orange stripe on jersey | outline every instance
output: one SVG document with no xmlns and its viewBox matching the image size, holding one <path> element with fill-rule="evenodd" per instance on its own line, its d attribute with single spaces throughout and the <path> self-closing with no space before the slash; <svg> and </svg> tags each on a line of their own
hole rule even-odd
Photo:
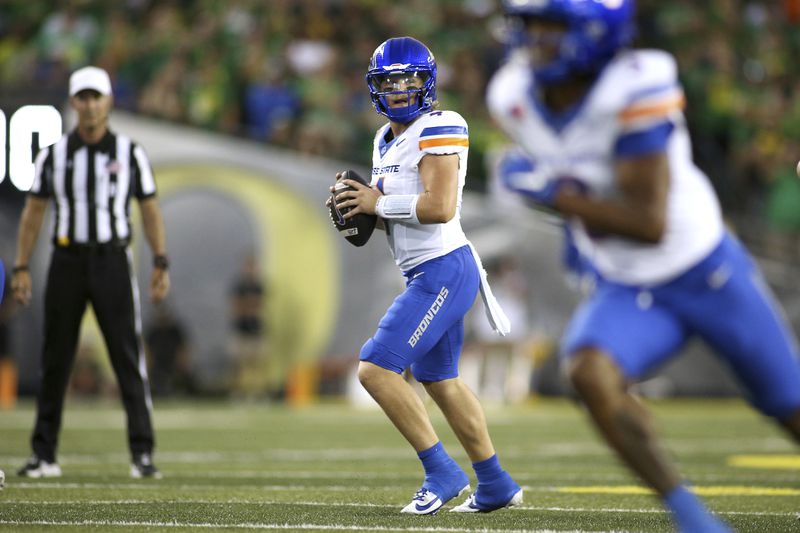
<svg viewBox="0 0 800 533">
<path fill-rule="evenodd" d="M 685 106 L 685 98 L 682 93 L 666 100 L 642 105 L 634 105 L 627 108 L 618 115 L 623 122 L 630 122 L 638 119 L 652 117 L 663 116 L 667 115 L 676 110 L 682 110 Z"/>
<path fill-rule="evenodd" d="M 419 140 L 419 149 L 443 146 L 462 146 L 469 147 L 469 142 L 468 138 L 437 138 L 433 139 Z"/>
</svg>

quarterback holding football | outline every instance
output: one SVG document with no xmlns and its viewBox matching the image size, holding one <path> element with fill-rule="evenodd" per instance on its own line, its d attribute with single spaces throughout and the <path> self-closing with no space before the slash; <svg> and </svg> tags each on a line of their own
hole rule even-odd
<svg viewBox="0 0 800 533">
<path fill-rule="evenodd" d="M 501 466 L 488 433 L 484 413 L 476 397 L 459 378 L 458 364 L 464 337 L 463 319 L 480 289 L 491 325 L 502 335 L 509 331 L 508 321 L 492 295 L 477 254 L 465 236 L 459 219 L 466 176 L 469 139 L 467 124 L 457 112 L 436 110 L 436 62 L 428 47 L 410 36 L 388 39 L 375 50 L 365 79 L 376 110 L 390 121 L 379 129 L 374 137 L 372 174 L 369 186 L 340 175 L 331 201 L 346 220 L 360 215 L 378 215 L 378 228 L 384 228 L 393 257 L 406 279 L 406 289 L 390 306 L 373 336 L 362 346 L 358 374 L 360 381 L 415 450 L 426 474 L 421 487 L 401 512 L 421 515 L 437 513 L 444 504 L 469 488 L 469 477 L 444 449 L 418 395 L 402 377 L 408 367 L 438 405 L 469 456 L 478 480 L 477 490 L 452 512 L 487 512 L 521 503 L 522 489 Z"/>
</svg>

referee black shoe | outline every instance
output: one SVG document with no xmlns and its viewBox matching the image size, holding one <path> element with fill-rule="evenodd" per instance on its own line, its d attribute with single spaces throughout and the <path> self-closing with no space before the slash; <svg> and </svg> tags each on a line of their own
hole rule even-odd
<svg viewBox="0 0 800 533">
<path fill-rule="evenodd" d="M 60 477 L 62 473 L 60 466 L 55 462 L 48 462 L 41 459 L 34 454 L 31 457 L 25 465 L 16 472 L 18 476 L 33 478 L 41 478 Z"/>
<path fill-rule="evenodd" d="M 162 474 L 153 463 L 151 455 L 147 453 L 134 456 L 131 464 L 130 477 L 138 479 L 143 478 L 162 479 Z"/>
</svg>

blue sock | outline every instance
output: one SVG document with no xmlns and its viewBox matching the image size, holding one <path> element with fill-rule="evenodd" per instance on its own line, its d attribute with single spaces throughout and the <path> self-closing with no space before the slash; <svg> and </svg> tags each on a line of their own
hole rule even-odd
<svg viewBox="0 0 800 533">
<path fill-rule="evenodd" d="M 478 486 L 475 496 L 475 502 L 480 509 L 487 510 L 493 510 L 505 506 L 521 488 L 500 465 L 496 454 L 488 459 L 472 464 L 478 479 Z"/>
<path fill-rule="evenodd" d="M 425 480 L 422 487 L 429 489 L 446 501 L 455 496 L 470 480 L 456 462 L 448 454 L 440 441 L 433 446 L 417 454 L 422 463 L 425 473 Z"/>
<path fill-rule="evenodd" d="M 497 455 L 496 454 L 491 457 L 483 461 L 477 462 L 472 464 L 476 474 L 479 484 L 484 484 L 489 483 L 501 476 L 504 472 L 500 465 Z"/>
<path fill-rule="evenodd" d="M 440 441 L 431 447 L 418 453 L 418 457 L 422 462 L 426 475 L 440 471 L 444 468 L 448 467 L 453 461 L 444 448 L 442 443 Z"/>
<path fill-rule="evenodd" d="M 696 495 L 683 485 L 679 485 L 664 497 L 664 502 L 671 512 L 678 527 L 682 531 L 729 531 L 721 522 L 714 517 Z"/>
</svg>

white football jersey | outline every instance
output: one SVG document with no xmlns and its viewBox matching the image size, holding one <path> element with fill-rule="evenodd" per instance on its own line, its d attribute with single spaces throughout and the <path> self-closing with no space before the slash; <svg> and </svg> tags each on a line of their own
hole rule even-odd
<svg viewBox="0 0 800 533">
<path fill-rule="evenodd" d="M 385 195 L 398 194 L 404 195 L 422 193 L 424 189 L 419 173 L 418 164 L 426 154 L 442 155 L 458 153 L 459 161 L 457 206 L 455 215 L 448 223 L 422 224 L 403 219 L 384 220 L 388 240 L 394 259 L 401 270 L 407 271 L 426 261 L 446 254 L 468 243 L 460 222 L 463 189 L 466 177 L 468 146 L 468 131 L 466 122 L 458 113 L 451 111 L 433 111 L 422 115 L 397 137 L 386 141 L 387 135 L 391 136 L 390 124 L 386 124 L 377 131 L 374 142 L 372 177 L 371 184 L 378 187 Z"/>
<path fill-rule="evenodd" d="M 612 198 L 618 194 L 614 172 L 617 144 L 621 138 L 645 132 L 668 123 L 673 125 L 666 147 L 670 170 L 670 187 L 667 202 L 666 228 L 662 240 L 654 245 L 616 236 L 591 236 L 578 220 L 569 220 L 579 249 L 607 279 L 627 284 L 642 285 L 664 282 L 680 274 L 705 257 L 721 240 L 724 228 L 717 199 L 707 177 L 693 164 L 690 141 L 682 111 L 684 99 L 674 58 L 668 53 L 655 50 L 622 51 L 604 70 L 587 95 L 567 117 L 555 117 L 537 101 L 532 69 L 521 57 L 513 58 L 496 73 L 490 84 L 487 98 L 490 112 L 505 132 L 532 157 L 536 172 L 543 178 L 572 177 L 586 185 L 591 195 L 601 198 Z"/>
</svg>

